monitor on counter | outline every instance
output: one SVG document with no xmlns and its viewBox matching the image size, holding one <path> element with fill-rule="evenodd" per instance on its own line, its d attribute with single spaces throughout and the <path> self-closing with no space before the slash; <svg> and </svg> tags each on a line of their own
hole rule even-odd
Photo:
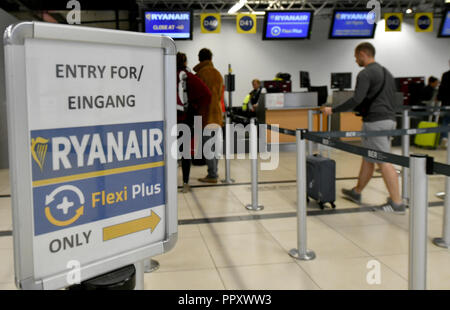
<svg viewBox="0 0 450 310">
<path fill-rule="evenodd" d="M 150 34 L 163 35 L 168 36 L 175 40 L 192 40 L 192 25 L 193 17 L 191 11 L 144 11 L 145 27 L 145 32 Z"/>
<path fill-rule="evenodd" d="M 313 15 L 313 11 L 307 10 L 298 10 L 296 11 L 266 11 L 263 30 L 263 40 L 275 40 L 298 39 L 309 39 L 311 31 Z"/>
<path fill-rule="evenodd" d="M 300 71 L 300 88 L 308 88 L 312 85 L 310 85 L 310 81 L 309 72 L 305 71 Z"/>
<path fill-rule="evenodd" d="M 331 88 L 334 89 L 338 89 L 341 91 L 345 89 L 350 89 L 351 87 L 351 82 L 352 76 L 351 72 L 347 73 L 331 73 Z"/>
<path fill-rule="evenodd" d="M 356 38 L 354 39 L 363 38 L 373 38 L 375 33 L 376 23 L 370 23 L 370 21 L 373 21 L 375 16 L 374 13 L 368 10 L 335 10 L 333 13 L 333 17 L 330 30 L 329 39 L 349 39 Z"/>
<path fill-rule="evenodd" d="M 438 34 L 439 37 L 449 38 L 450 36 L 450 9 L 447 9 L 444 13 L 442 19 L 440 28 Z"/>
</svg>

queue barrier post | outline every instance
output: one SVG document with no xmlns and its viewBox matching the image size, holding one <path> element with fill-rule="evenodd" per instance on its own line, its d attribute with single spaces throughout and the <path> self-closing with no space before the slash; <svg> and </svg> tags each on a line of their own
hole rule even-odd
<svg viewBox="0 0 450 310">
<path fill-rule="evenodd" d="M 314 252 L 307 249 L 307 231 L 306 222 L 307 212 L 306 208 L 307 206 L 306 161 L 306 153 L 305 140 L 303 137 L 304 130 L 298 130 L 296 132 L 297 158 L 297 221 L 298 219 L 297 228 L 297 249 L 292 249 L 289 251 L 289 255 L 294 258 L 300 260 L 313 260 L 316 256 Z"/>
<path fill-rule="evenodd" d="M 437 246 L 444 248 L 450 248 L 450 199 L 449 195 L 450 191 L 450 177 L 446 177 L 445 184 L 445 193 L 444 206 L 443 228 L 442 237 L 435 238 L 433 239 L 433 243 Z M 447 150 L 447 164 L 450 165 L 450 151 L 448 147 Z"/>
<path fill-rule="evenodd" d="M 225 179 L 222 180 L 222 183 L 230 184 L 235 182 L 235 180 L 231 178 L 230 160 L 231 156 L 231 151 L 230 153 L 231 147 L 231 124 L 229 116 L 227 114 L 226 118 L 225 129 Z"/>
<path fill-rule="evenodd" d="M 308 109 L 308 130 L 309 132 L 313 131 L 313 124 L 315 111 L 310 109 L 309 111 Z M 312 141 L 308 141 L 308 151 L 307 155 L 312 155 L 313 153 L 313 143 Z"/>
<path fill-rule="evenodd" d="M 410 200 L 409 229 L 409 261 L 408 288 L 411 290 L 426 290 L 427 248 L 427 221 L 428 205 L 427 201 L 428 197 L 428 179 L 426 171 L 427 163 L 427 155 L 418 155 L 412 154 L 410 158 L 410 191 L 411 195 Z"/>
<path fill-rule="evenodd" d="M 258 147 L 257 126 L 255 123 L 255 117 L 250 120 L 250 151 L 251 173 L 251 198 L 252 196 L 251 204 L 246 205 L 246 209 L 252 211 L 259 211 L 264 209 L 264 207 L 258 204 Z"/>
<path fill-rule="evenodd" d="M 402 167 L 402 198 L 404 205 L 408 205 L 409 198 L 408 193 L 408 168 L 404 167 Z M 409 155 L 410 143 L 410 139 L 409 135 L 403 135 L 401 139 L 402 139 L 402 156 L 408 157 Z M 409 111 L 405 109 L 402 114 L 402 129 L 410 129 L 410 124 Z"/>
</svg>

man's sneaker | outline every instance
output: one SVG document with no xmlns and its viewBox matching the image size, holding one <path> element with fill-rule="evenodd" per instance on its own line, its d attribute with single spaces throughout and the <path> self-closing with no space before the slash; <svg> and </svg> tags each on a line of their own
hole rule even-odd
<svg viewBox="0 0 450 310">
<path fill-rule="evenodd" d="M 202 178 L 198 179 L 198 181 L 206 183 L 215 183 L 219 182 L 217 180 L 217 178 L 216 178 L 204 177 L 206 178 Z"/>
<path fill-rule="evenodd" d="M 354 188 L 350 189 L 342 189 L 342 193 L 346 196 L 345 197 L 354 202 L 358 204 L 361 204 L 361 194 L 356 192 L 354 189 Z"/>
<path fill-rule="evenodd" d="M 401 215 L 406 213 L 405 212 L 406 208 L 404 204 L 395 204 L 389 197 L 387 201 L 384 205 L 381 206 L 381 210 L 388 213 L 392 213 Z"/>
<path fill-rule="evenodd" d="M 190 185 L 186 183 L 184 183 L 183 186 L 182 193 L 186 193 L 190 192 Z"/>
</svg>

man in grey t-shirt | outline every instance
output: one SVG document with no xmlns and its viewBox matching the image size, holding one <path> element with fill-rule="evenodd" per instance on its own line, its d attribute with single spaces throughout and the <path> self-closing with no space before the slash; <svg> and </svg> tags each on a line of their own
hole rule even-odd
<svg viewBox="0 0 450 310">
<path fill-rule="evenodd" d="M 395 82 L 392 74 L 375 61 L 375 49 L 372 44 L 365 42 L 358 45 L 355 49 L 355 58 L 358 65 L 365 68 L 358 74 L 355 90 L 353 97 L 340 105 L 335 107 L 323 107 L 322 112 L 327 115 L 345 111 L 352 111 L 362 103 L 364 113 L 362 113 L 363 119 L 363 131 L 388 130 L 392 130 L 396 128 L 395 109 Z M 390 197 L 382 208 L 385 212 L 393 212 L 399 214 L 405 214 L 405 207 L 401 200 L 397 173 L 393 165 L 389 163 L 379 162 L 369 158 L 364 157 L 362 162 L 356 187 L 342 190 L 343 194 L 348 198 L 357 203 L 361 204 L 361 193 L 372 177 L 374 172 L 375 162 L 379 166 L 385 183 L 389 192 Z M 362 142 L 365 147 L 386 152 L 390 152 L 391 145 L 389 137 L 363 137 Z"/>
</svg>

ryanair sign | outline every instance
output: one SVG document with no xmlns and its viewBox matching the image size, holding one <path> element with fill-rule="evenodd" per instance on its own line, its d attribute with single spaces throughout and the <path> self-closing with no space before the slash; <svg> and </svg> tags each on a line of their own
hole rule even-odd
<svg viewBox="0 0 450 310">
<path fill-rule="evenodd" d="M 163 121 L 151 122 L 38 130 L 31 131 L 31 150 L 33 197 L 34 202 L 35 236 L 69 227 L 100 220 L 165 204 L 164 189 L 164 156 Z"/>
<path fill-rule="evenodd" d="M 146 15 L 146 19 L 150 21 L 172 21 L 176 20 L 183 21 L 188 21 L 190 17 L 189 13 L 147 13 Z"/>
<path fill-rule="evenodd" d="M 349 21 L 358 20 L 367 20 L 368 17 L 371 17 L 375 14 L 371 12 L 369 13 L 341 13 L 336 15 L 336 18 L 340 20 L 351 20 Z"/>
<path fill-rule="evenodd" d="M 288 15 L 275 15 L 271 16 L 271 20 L 273 21 L 280 22 L 295 22 L 308 21 L 309 19 L 309 15 L 290 14 Z"/>
</svg>

